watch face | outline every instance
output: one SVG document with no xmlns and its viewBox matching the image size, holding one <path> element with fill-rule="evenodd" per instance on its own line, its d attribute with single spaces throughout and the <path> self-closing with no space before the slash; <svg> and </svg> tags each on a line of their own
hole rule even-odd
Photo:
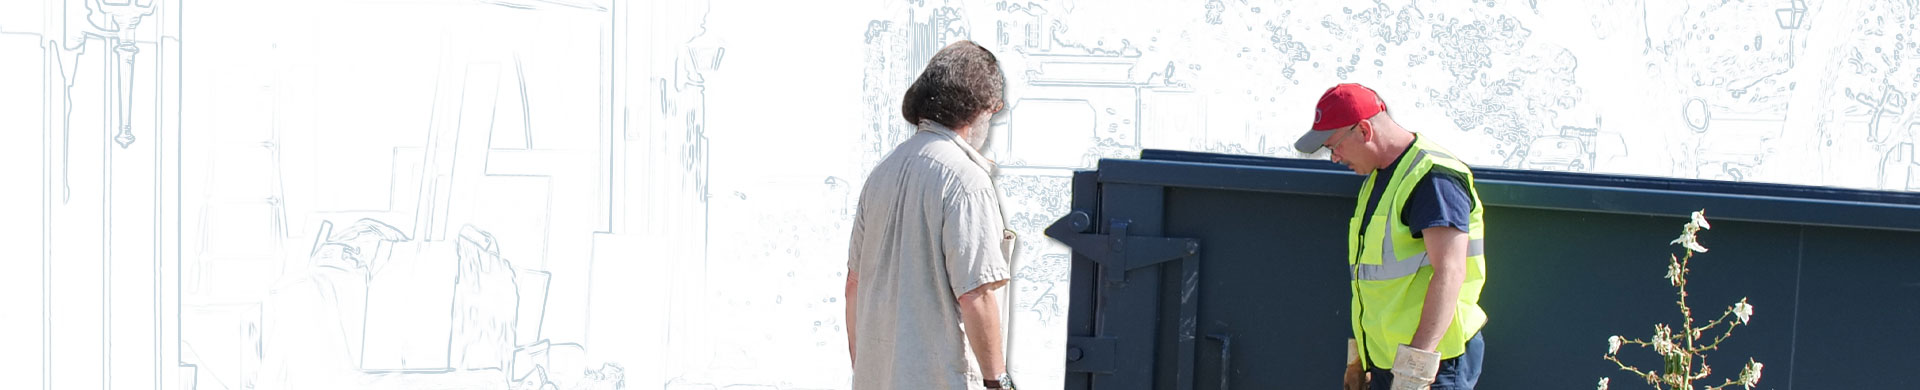
<svg viewBox="0 0 1920 390">
<path fill-rule="evenodd" d="M 983 385 L 990 389 L 1013 389 L 1014 387 L 1009 375 L 1004 373 L 995 379 L 984 380 Z"/>
</svg>

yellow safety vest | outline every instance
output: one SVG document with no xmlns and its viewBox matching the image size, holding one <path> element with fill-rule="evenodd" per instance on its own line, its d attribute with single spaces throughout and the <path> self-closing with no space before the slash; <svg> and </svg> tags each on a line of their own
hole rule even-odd
<svg viewBox="0 0 1920 390">
<path fill-rule="evenodd" d="M 1452 321 L 1437 347 L 1444 360 L 1463 355 L 1466 341 L 1478 332 L 1488 319 L 1477 302 L 1485 283 L 1483 203 L 1479 199 L 1468 166 L 1437 146 L 1417 137 L 1385 183 L 1386 187 L 1372 215 L 1365 215 L 1367 202 L 1380 178 L 1378 172 L 1368 177 L 1360 191 L 1354 218 L 1350 221 L 1349 260 L 1353 288 L 1352 325 L 1355 336 L 1362 344 L 1360 361 L 1378 363 L 1377 368 L 1390 369 L 1400 344 L 1410 343 L 1418 325 L 1428 287 L 1433 274 L 1423 239 L 1412 237 L 1413 230 L 1398 215 L 1413 191 L 1416 182 L 1436 167 L 1458 174 L 1474 203 L 1467 232 L 1470 242 L 1466 260 L 1466 272 Z M 1369 218 L 1363 243 L 1360 218 Z"/>
</svg>

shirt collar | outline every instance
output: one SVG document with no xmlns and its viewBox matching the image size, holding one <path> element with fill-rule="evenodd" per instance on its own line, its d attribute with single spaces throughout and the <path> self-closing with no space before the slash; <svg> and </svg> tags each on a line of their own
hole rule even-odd
<svg viewBox="0 0 1920 390">
<path fill-rule="evenodd" d="M 1400 164 L 1413 149 L 1412 143 L 1417 141 L 1419 137 L 1418 133 L 1414 133 L 1414 141 L 1409 143 L 1409 146 L 1400 153 L 1394 160 L 1377 171 L 1383 173 L 1390 174 L 1397 169 Z"/>
<path fill-rule="evenodd" d="M 932 120 L 922 119 L 917 127 L 920 132 L 927 132 L 942 136 L 956 144 L 971 160 L 991 176 L 997 175 L 997 163 L 983 156 L 969 143 L 948 127 Z"/>
</svg>

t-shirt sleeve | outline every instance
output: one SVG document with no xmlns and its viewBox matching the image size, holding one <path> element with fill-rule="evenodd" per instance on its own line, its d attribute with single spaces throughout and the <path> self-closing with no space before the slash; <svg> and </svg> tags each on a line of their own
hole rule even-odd
<svg viewBox="0 0 1920 390">
<path fill-rule="evenodd" d="M 1404 220 L 1412 231 L 1412 236 L 1420 239 L 1423 235 L 1422 230 L 1433 227 L 1447 226 L 1470 233 L 1470 215 L 1475 205 L 1462 180 L 1450 172 L 1436 169 L 1430 172 L 1420 180 L 1407 201 L 1402 213 Z"/>
<path fill-rule="evenodd" d="M 949 285 L 956 298 L 983 285 L 1008 279 L 1010 274 L 1008 263 L 1000 251 L 1004 229 L 993 187 L 986 187 L 956 194 L 947 206 L 946 215 L 942 230 L 942 242 Z"/>
<path fill-rule="evenodd" d="M 848 243 L 848 261 L 847 268 L 850 270 L 857 270 L 858 266 L 859 252 L 863 245 L 864 225 L 862 222 L 863 218 L 857 211 L 852 224 L 851 234 Z"/>
</svg>

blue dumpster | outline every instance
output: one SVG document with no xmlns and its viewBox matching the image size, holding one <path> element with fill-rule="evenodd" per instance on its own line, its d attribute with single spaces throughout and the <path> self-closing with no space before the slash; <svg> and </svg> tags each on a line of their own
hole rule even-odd
<svg viewBox="0 0 1920 390">
<path fill-rule="evenodd" d="M 1638 388 L 1642 382 L 1604 360 L 1609 335 L 1649 339 L 1656 323 L 1680 324 L 1674 291 L 1665 278 L 1666 260 L 1682 248 L 1669 244 L 1693 210 L 1703 209 L 1714 224 L 1699 239 L 1711 251 L 1694 257 L 1688 299 L 1700 321 L 1710 320 L 1745 296 L 1756 309 L 1751 321 L 1706 358 L 1714 370 L 1709 385 L 1738 373 L 1748 357 L 1766 364 L 1761 388 L 1920 388 L 1894 375 L 1920 362 L 1911 352 L 1920 348 L 1920 195 L 1800 186 L 1477 168 L 1476 177 L 1487 220 L 1488 282 L 1480 300 L 1491 320 L 1483 330 L 1488 352 L 1480 389 L 1589 388 L 1606 375 L 1616 388 Z M 1332 389 L 1341 384 L 1350 314 L 1344 236 L 1362 177 L 1326 161 L 1147 150 L 1137 160 L 1109 159 L 1072 177 L 1072 210 L 1045 231 L 1073 249 L 1065 381 L 1067 389 Z M 1660 360 L 1650 351 L 1628 347 L 1619 353 L 1628 364 L 1658 368 Z"/>
</svg>

